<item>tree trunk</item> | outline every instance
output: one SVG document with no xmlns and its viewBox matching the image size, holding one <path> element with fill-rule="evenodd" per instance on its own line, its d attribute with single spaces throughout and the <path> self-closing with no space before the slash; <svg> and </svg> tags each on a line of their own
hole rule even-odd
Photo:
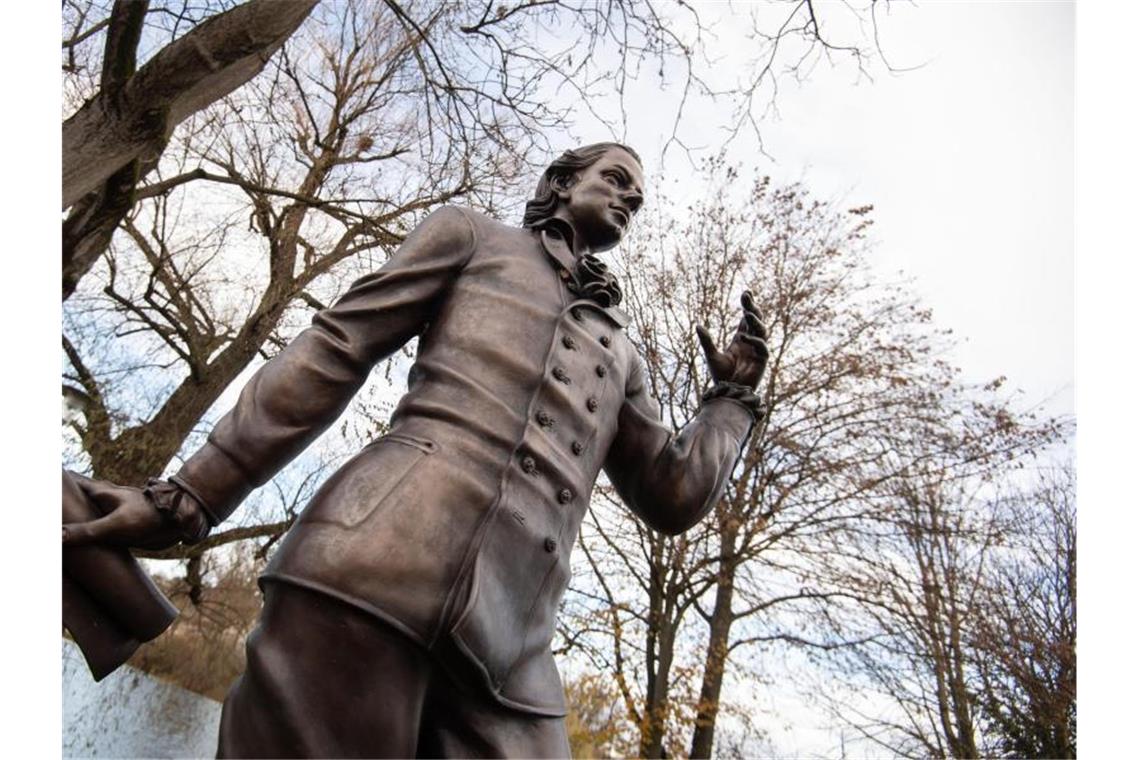
<svg viewBox="0 0 1140 760">
<path fill-rule="evenodd" d="M 727 660 L 729 635 L 733 621 L 732 610 L 735 576 L 735 566 L 730 559 L 735 549 L 736 529 L 730 526 L 721 532 L 721 557 L 713 613 L 709 624 L 710 630 L 703 671 L 702 683 L 691 743 L 690 758 L 711 758 L 724 671 Z"/>
<path fill-rule="evenodd" d="M 160 51 L 140 70 L 134 73 L 135 49 L 147 3 L 120 0 L 113 9 L 100 92 L 63 123 L 63 208 L 74 207 L 64 224 L 62 260 L 64 301 L 71 295 L 80 279 L 107 246 L 116 227 L 133 205 L 135 184 L 155 166 L 173 129 L 190 115 L 233 91 L 258 73 L 315 6 L 317 0 L 254 0 L 212 17 Z"/>
<path fill-rule="evenodd" d="M 640 728 L 639 754 L 645 758 L 664 758 L 665 723 L 667 718 L 669 677 L 672 662 L 675 632 L 672 627 L 669 612 L 670 606 L 666 591 L 668 570 L 665 539 L 659 536 L 654 538 L 651 560 L 648 621 L 646 636 L 646 693 L 643 723 Z"/>
<path fill-rule="evenodd" d="M 175 126 L 188 116 L 229 93 L 258 73 L 315 6 L 317 0 L 254 0 L 210 18 L 157 53 L 144 67 L 124 81 L 118 93 L 98 93 L 63 124 L 63 208 L 69 207 L 85 195 L 98 189 L 111 175 L 133 160 L 154 158 Z"/>
<path fill-rule="evenodd" d="M 162 471 L 181 446 L 195 425 L 218 398 L 254 358 L 281 318 L 288 305 L 314 273 L 312 269 L 299 277 L 294 274 L 298 251 L 298 234 L 308 209 L 306 204 L 294 204 L 283 212 L 281 224 L 269 238 L 269 283 L 252 317 L 245 322 L 233 342 L 205 367 L 191 367 L 190 373 L 150 420 L 124 431 L 112 441 L 104 440 L 89 448 L 95 477 L 126 485 L 141 485 L 148 478 Z M 331 151 L 322 155 L 310 169 L 301 185 L 304 194 L 315 194 L 333 165 Z"/>
<path fill-rule="evenodd" d="M 133 193 L 140 175 L 139 161 L 132 161 L 110 177 L 98 192 L 89 194 L 73 205 L 62 229 L 62 297 L 65 301 L 74 291 L 78 282 L 108 246 L 117 227 L 132 207 L 134 202 Z"/>
<path fill-rule="evenodd" d="M 966 683 L 965 664 L 966 653 L 964 652 L 962 640 L 962 620 L 955 597 L 958 592 L 955 578 L 949 582 L 951 596 L 948 613 L 950 632 L 949 653 L 951 660 L 950 687 L 958 740 L 958 757 L 967 758 L 978 758 L 979 754 L 976 744 L 970 691 Z"/>
<path fill-rule="evenodd" d="M 645 714 L 646 724 L 643 728 L 640 751 L 643 758 L 666 758 L 664 743 L 669 704 L 669 678 L 675 646 L 675 632 L 671 624 L 665 624 L 659 630 L 656 637 L 658 654 L 656 667 L 647 696 Z"/>
</svg>

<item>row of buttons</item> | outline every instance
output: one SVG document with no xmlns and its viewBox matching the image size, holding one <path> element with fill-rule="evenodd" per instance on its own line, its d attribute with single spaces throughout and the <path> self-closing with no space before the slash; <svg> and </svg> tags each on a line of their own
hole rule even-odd
<svg viewBox="0 0 1140 760">
<path fill-rule="evenodd" d="M 539 426 L 547 430 L 552 430 L 556 424 L 554 418 L 544 410 L 539 410 L 535 417 Z M 527 455 L 521 459 L 521 468 L 527 475 L 535 475 L 537 471 L 537 464 L 533 456 Z M 553 378 L 564 384 L 571 385 L 571 379 L 566 369 L 561 366 L 555 366 L 552 371 Z M 557 495 L 557 499 L 560 504 L 567 505 L 573 500 L 573 492 L 568 488 L 562 488 Z M 567 350 L 576 351 L 579 347 L 577 342 L 571 335 L 564 335 L 560 341 Z M 547 537 L 544 541 L 544 550 L 548 553 L 554 553 L 557 548 L 557 541 L 552 537 Z M 600 404 L 596 397 L 590 396 L 585 403 L 590 414 L 596 412 Z M 575 439 L 570 447 L 573 454 L 578 457 L 584 452 L 584 445 Z M 605 378 L 609 372 L 604 365 L 599 364 L 595 368 L 596 375 L 600 378 Z M 602 335 L 599 339 L 600 344 L 608 349 L 611 345 L 611 337 Z M 571 310 L 572 317 L 577 321 L 584 321 L 579 307 Z"/>
<path fill-rule="evenodd" d="M 522 460 L 521 467 L 525 473 L 532 475 L 537 472 L 537 464 L 533 457 L 527 455 Z M 573 492 L 568 488 L 563 488 L 558 492 L 557 497 L 558 502 L 563 505 L 569 504 L 573 499 Z M 543 544 L 544 550 L 548 553 L 554 553 L 557 548 L 557 541 L 552 537 L 546 537 Z M 580 446 L 575 442 L 574 446 Z"/>
<path fill-rule="evenodd" d="M 556 424 L 554 418 L 544 410 L 539 410 L 536 414 L 536 420 L 539 426 L 547 430 L 552 430 Z M 563 384 L 570 385 L 572 382 L 568 372 L 563 366 L 559 365 L 553 368 L 552 373 L 553 377 Z M 571 335 L 564 335 L 561 340 L 565 348 L 573 351 L 578 349 L 578 342 Z M 591 396 L 585 403 L 590 414 L 596 412 L 600 404 L 596 397 Z M 606 366 L 600 364 L 595 366 L 595 374 L 600 378 L 605 378 L 609 372 Z M 571 450 L 575 456 L 581 455 L 583 449 L 582 443 L 574 440 L 571 444 Z M 604 346 L 608 347 L 611 343 L 609 336 L 601 336 L 598 341 Z M 570 311 L 576 320 L 581 321 L 582 317 L 579 309 L 575 308 Z"/>
<path fill-rule="evenodd" d="M 571 308 L 571 315 L 577 322 L 582 322 L 584 318 L 580 307 Z M 611 340 L 609 336 L 600 336 L 599 341 L 603 346 L 608 348 L 611 344 Z M 572 346 L 566 341 L 568 340 L 573 341 L 567 337 L 563 339 L 565 345 L 569 348 Z"/>
<path fill-rule="evenodd" d="M 539 410 L 536 414 L 536 420 L 543 428 L 552 428 L 554 424 L 554 420 L 548 413 L 543 410 Z M 586 400 L 586 404 L 588 411 L 592 413 L 597 411 L 599 403 L 596 397 L 592 396 Z"/>
<path fill-rule="evenodd" d="M 533 475 L 537 473 L 537 465 L 536 461 L 531 455 L 525 455 L 521 461 L 521 467 L 526 474 Z M 572 492 L 567 488 L 563 488 L 558 495 L 558 499 L 561 503 L 565 504 L 570 502 L 572 498 Z"/>
</svg>

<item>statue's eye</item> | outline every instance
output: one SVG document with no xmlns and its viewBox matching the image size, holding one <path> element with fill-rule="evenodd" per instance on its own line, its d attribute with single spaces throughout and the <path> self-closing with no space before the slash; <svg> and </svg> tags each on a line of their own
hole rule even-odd
<svg viewBox="0 0 1140 760">
<path fill-rule="evenodd" d="M 610 184 L 616 187 L 620 187 L 621 183 L 621 179 L 619 175 L 614 172 L 608 172 L 603 176 Z"/>
</svg>

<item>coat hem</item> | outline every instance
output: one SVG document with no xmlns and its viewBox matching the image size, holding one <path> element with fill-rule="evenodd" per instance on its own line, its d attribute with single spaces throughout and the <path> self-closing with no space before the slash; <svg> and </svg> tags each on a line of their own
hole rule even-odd
<svg viewBox="0 0 1140 760">
<path fill-rule="evenodd" d="M 437 663 L 454 676 L 446 658 L 438 651 L 439 647 L 429 647 L 424 637 L 383 609 L 359 598 L 319 582 L 280 572 L 266 572 L 260 576 L 258 583 L 264 588 L 265 583 L 282 583 L 296 586 L 329 596 L 371 615 L 394 628 L 430 653 Z M 491 677 L 485 666 L 456 633 L 448 638 L 465 660 L 482 678 L 486 694 L 496 702 L 507 708 L 528 714 L 546 717 L 564 717 L 568 714 L 565 708 L 532 704 L 507 698 L 493 688 Z"/>
</svg>

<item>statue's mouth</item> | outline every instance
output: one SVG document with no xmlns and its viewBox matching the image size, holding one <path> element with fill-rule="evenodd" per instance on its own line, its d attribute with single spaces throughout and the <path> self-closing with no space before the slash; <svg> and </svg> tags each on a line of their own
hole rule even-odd
<svg viewBox="0 0 1140 760">
<path fill-rule="evenodd" d="M 619 206 L 609 206 L 616 214 L 620 218 L 621 226 L 626 227 L 630 220 L 630 214 L 623 208 Z"/>
</svg>

